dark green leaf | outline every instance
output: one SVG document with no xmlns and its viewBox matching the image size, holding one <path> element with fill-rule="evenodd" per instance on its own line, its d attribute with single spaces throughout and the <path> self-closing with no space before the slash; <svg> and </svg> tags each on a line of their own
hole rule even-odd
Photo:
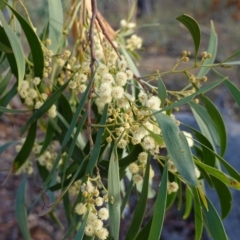
<svg viewBox="0 0 240 240">
<path fill-rule="evenodd" d="M 197 138 L 200 144 L 201 144 L 203 157 L 202 161 L 208 165 L 214 167 L 215 165 L 215 154 L 213 154 L 214 150 L 211 144 L 207 138 L 200 132 L 193 128 L 189 126 L 188 126 L 194 133 L 194 134 Z M 208 150 L 211 149 L 211 151 Z"/>
<path fill-rule="evenodd" d="M 218 133 L 215 125 L 213 121 L 206 110 L 201 106 L 192 101 L 192 102 L 189 103 L 190 106 L 192 111 L 201 131 L 206 138 L 210 141 L 215 151 L 215 146 L 220 146 L 220 141 Z"/>
<path fill-rule="evenodd" d="M 197 142 L 201 144 L 203 148 L 207 149 L 210 152 L 214 155 L 215 155 L 216 159 L 217 157 L 218 159 L 228 172 L 229 173 L 231 177 L 235 178 L 236 180 L 240 182 L 240 174 L 226 161 L 220 156 L 205 145 L 203 145 L 199 142 L 195 140 Z"/>
<path fill-rule="evenodd" d="M 31 240 L 31 238 L 29 230 L 27 217 L 26 198 L 26 191 L 27 177 L 25 176 L 22 181 L 17 192 L 16 203 L 16 218 L 20 229 L 25 240 Z"/>
<path fill-rule="evenodd" d="M 229 213 L 231 209 L 232 205 L 232 197 L 231 193 L 226 185 L 221 181 L 213 176 L 211 176 L 212 181 L 214 185 L 214 187 L 218 195 L 220 201 L 221 209 L 221 216 L 223 220 Z"/>
<path fill-rule="evenodd" d="M 36 122 L 32 124 L 29 130 L 28 134 L 24 143 L 21 149 L 17 155 L 13 163 L 12 170 L 13 174 L 14 173 L 22 166 L 29 156 L 32 150 L 33 145 L 34 145 L 35 138 L 36 136 L 37 124 Z"/>
<path fill-rule="evenodd" d="M 72 112 L 71 107 L 69 103 L 69 102 L 64 95 L 61 95 L 60 99 L 59 97 L 59 111 L 64 118 L 68 123 L 69 125 L 71 122 L 73 113 L 72 115 Z"/>
<path fill-rule="evenodd" d="M 20 86 L 22 81 L 23 81 L 25 73 L 25 58 L 23 49 L 20 41 L 16 34 L 13 30 L 6 22 L 2 13 L 1 11 L 0 13 L 0 20 L 10 43 L 16 61 L 18 77 L 18 85 Z"/>
<path fill-rule="evenodd" d="M 47 168 L 39 164 L 38 160 L 37 162 L 37 165 L 38 171 L 43 181 L 45 181 L 47 178 L 49 174 L 48 170 L 46 169 Z"/>
<path fill-rule="evenodd" d="M 196 61 L 200 44 L 201 40 L 201 34 L 200 29 L 198 24 L 193 18 L 188 15 L 185 14 L 180 16 L 176 19 L 179 21 L 188 29 L 193 39 L 195 48 L 195 63 Z"/>
<path fill-rule="evenodd" d="M 147 202 L 148 191 L 149 179 L 150 162 L 149 159 L 148 159 L 146 167 L 142 190 L 140 198 L 135 209 L 133 217 L 126 236 L 125 240 L 130 240 L 135 239 L 140 229 L 143 219 Z"/>
<path fill-rule="evenodd" d="M 110 232 L 114 240 L 118 240 L 119 238 L 120 222 L 121 214 L 120 210 L 121 206 L 120 183 L 119 172 L 118 158 L 116 150 L 116 146 L 114 146 L 111 154 L 109 166 L 108 177 L 108 195 L 109 199 L 108 202 L 109 202 L 108 206 L 109 210 L 109 214 Z"/>
<path fill-rule="evenodd" d="M 69 192 L 65 192 L 67 193 L 63 196 L 63 204 L 67 220 L 68 224 L 68 228 L 71 224 L 72 220 L 72 206 L 69 196 Z"/>
<path fill-rule="evenodd" d="M 227 175 L 215 168 L 209 166 L 199 161 L 195 161 L 196 165 L 198 165 L 204 169 L 207 172 L 211 175 L 215 177 L 221 181 L 228 186 L 236 189 L 240 189 L 240 182 L 239 182 L 236 180 Z"/>
<path fill-rule="evenodd" d="M 183 219 L 184 219 L 188 218 L 191 212 L 192 208 L 192 198 L 190 188 L 187 187 L 186 190 L 186 198 L 185 202 L 186 200 L 185 207 L 185 211 L 183 215 Z"/>
<path fill-rule="evenodd" d="M 167 95 L 166 87 L 163 81 L 162 80 L 161 76 L 159 74 L 158 79 L 158 96 L 161 101 L 161 107 L 163 107 L 166 99 Z"/>
<path fill-rule="evenodd" d="M 182 206 L 182 194 L 183 196 L 182 182 L 178 179 L 176 179 L 176 180 L 178 184 L 179 188 L 177 192 L 178 203 L 177 204 L 177 209 L 180 210 Z"/>
<path fill-rule="evenodd" d="M 51 122 L 49 121 L 47 126 L 47 130 L 46 131 L 44 140 L 42 144 L 42 147 L 38 155 L 38 157 L 45 151 L 51 142 L 53 138 L 54 134 L 55 130 L 54 132 L 54 127 L 53 127 Z"/>
<path fill-rule="evenodd" d="M 138 234 L 136 238 L 134 239 L 137 240 L 141 240 L 150 239 L 148 238 L 151 227 L 152 221 L 152 216 L 151 218 L 147 223 L 141 230 Z"/>
<path fill-rule="evenodd" d="M 76 130 L 74 134 L 74 137 L 72 141 L 70 143 L 69 141 L 70 147 L 68 149 L 66 158 L 65 159 L 63 168 L 62 181 L 62 186 L 63 188 L 63 183 L 65 180 L 66 173 L 68 164 L 70 159 L 71 158 L 74 151 L 74 149 L 76 145 L 77 139 L 81 130 L 82 130 L 83 125 L 87 116 L 87 111 L 85 111 L 83 116 L 82 117 L 81 121 L 78 124 Z M 81 159 L 80 162 L 82 163 Z M 79 156 L 80 158 L 80 155 Z"/>
<path fill-rule="evenodd" d="M 12 74 L 14 74 L 16 78 L 18 74 L 17 64 L 14 53 L 13 54 L 13 50 L 12 53 L 8 53 L 2 54 L 1 60 L 2 60 L 0 67 L 1 67 L 1 71 L 3 72 L 9 68 L 9 66 L 10 66 Z M 11 45 L 8 38 L 7 34 L 6 34 L 4 29 L 0 25 L 0 30 L 1 42 L 6 46 L 12 50 Z"/>
<path fill-rule="evenodd" d="M 51 219 L 53 222 L 54 223 L 56 224 L 59 229 L 64 230 L 64 227 L 60 220 L 54 212 L 50 212 L 49 215 Z"/>
<path fill-rule="evenodd" d="M 91 175 L 93 170 L 97 163 L 99 156 L 101 148 L 102 140 L 102 136 L 104 131 L 104 127 L 100 127 L 102 128 L 99 128 L 97 133 L 96 140 L 94 144 L 94 145 L 91 156 L 90 157 L 86 171 L 86 174 L 90 174 Z M 100 125 L 102 125 L 106 124 L 107 117 L 108 105 L 106 104 L 104 108 L 102 116 L 100 121 Z"/>
<path fill-rule="evenodd" d="M 218 39 L 213 22 L 212 20 L 211 22 L 211 30 L 209 44 L 208 46 L 207 53 L 209 53 L 213 56 L 212 57 L 207 59 L 204 61 L 204 65 L 210 65 L 214 63 L 216 56 L 218 44 Z M 197 75 L 197 78 L 201 78 L 207 74 L 210 69 L 210 67 L 202 67 Z"/>
<path fill-rule="evenodd" d="M 2 99 L 0 99 L 0 106 L 5 107 L 6 107 L 13 97 L 16 95 L 17 91 L 17 84 L 13 84 L 15 85 L 6 93 Z M 2 116 L 3 113 L 0 112 L 0 116 Z"/>
<path fill-rule="evenodd" d="M 14 14 L 18 20 L 23 30 L 28 41 L 30 47 L 33 60 L 34 68 L 34 73 L 35 77 L 37 77 L 42 78 L 44 67 L 44 59 L 42 47 L 41 45 L 38 37 L 33 29 L 25 19 L 9 5 L 8 6 Z"/>
<path fill-rule="evenodd" d="M 137 160 L 137 156 L 143 151 L 142 147 L 139 145 L 135 145 L 137 146 L 134 146 L 133 150 L 125 157 L 119 160 L 119 167 L 123 167 L 127 166 L 131 163 Z"/>
<path fill-rule="evenodd" d="M 3 94 L 10 80 L 12 75 L 10 71 L 8 71 L 8 72 L 4 78 L 2 79 L 1 75 L 0 77 L 0 96 Z"/>
<path fill-rule="evenodd" d="M 0 52 L 3 51 L 1 52 L 9 53 L 13 53 L 12 49 L 7 46 L 1 42 L 0 43 Z"/>
<path fill-rule="evenodd" d="M 225 125 L 222 117 L 218 110 L 212 102 L 206 97 L 202 95 L 203 96 L 200 96 L 201 99 L 204 103 L 207 111 L 209 115 L 214 123 L 218 133 L 220 140 L 220 155 L 223 156 L 226 150 L 227 146 L 227 134 Z"/>
<path fill-rule="evenodd" d="M 4 0 L 6 1 L 1 1 L 0 4 L 0 8 L 1 10 L 5 8 L 6 4 L 8 1 L 9 0 Z"/>
<path fill-rule="evenodd" d="M 84 235 L 84 232 L 88 217 L 88 214 L 85 214 L 84 218 L 78 231 L 74 239 L 75 240 L 82 240 Z"/>
<path fill-rule="evenodd" d="M 196 188 L 192 188 L 193 197 L 194 201 L 194 212 L 195 230 L 195 240 L 201 240 L 203 228 L 203 220 L 202 205 L 200 201 L 199 195 L 197 190 Z"/>
<path fill-rule="evenodd" d="M 233 83 L 228 80 L 223 83 L 227 86 L 227 87 L 233 97 L 237 103 L 240 108 L 240 91 Z"/>
<path fill-rule="evenodd" d="M 208 210 L 205 208 L 203 208 L 204 220 L 205 223 L 213 239 L 218 240 L 228 240 L 223 224 L 217 212 L 211 202 L 207 199 L 208 206 Z"/>
<path fill-rule="evenodd" d="M 127 187 L 127 192 L 126 192 L 123 200 L 121 206 L 121 214 L 122 214 L 129 199 L 132 189 L 133 185 L 133 181 L 132 180 L 129 184 L 128 189 Z"/>
<path fill-rule="evenodd" d="M 174 191 L 173 193 L 167 195 L 166 207 L 166 211 L 167 210 L 172 207 L 172 206 L 176 199 L 177 195 Z"/>
<path fill-rule="evenodd" d="M 159 240 L 160 238 L 161 233 L 164 219 L 165 215 L 166 204 L 167 196 L 167 192 L 168 172 L 168 163 L 166 160 L 161 182 L 159 188 L 158 195 L 155 204 L 152 222 L 150 231 L 149 235 L 149 239 L 154 240 Z"/>
<path fill-rule="evenodd" d="M 194 165 L 191 153 L 185 136 L 184 135 L 179 129 L 175 122 L 168 116 L 162 113 L 155 113 L 155 116 L 158 123 L 161 129 L 161 132 L 167 148 L 168 152 L 178 171 L 189 185 L 192 186 L 197 186 L 197 181 L 196 177 L 194 173 Z"/>
</svg>

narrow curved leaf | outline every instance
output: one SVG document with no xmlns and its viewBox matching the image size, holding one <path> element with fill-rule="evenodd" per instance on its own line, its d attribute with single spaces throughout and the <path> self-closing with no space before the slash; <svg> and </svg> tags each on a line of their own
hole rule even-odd
<svg viewBox="0 0 240 240">
<path fill-rule="evenodd" d="M 116 146 L 114 146 L 111 154 L 109 166 L 108 177 L 108 195 L 109 199 L 108 202 L 109 202 L 108 206 L 109 210 L 109 214 L 110 232 L 114 240 L 118 240 L 119 238 L 120 224 L 121 214 L 120 210 L 121 206 L 120 183 L 119 173 L 118 156 L 116 150 Z"/>
<path fill-rule="evenodd" d="M 11 75 L 10 69 L 4 78 L 3 79 L 0 75 L 0 96 L 3 94 L 6 89 L 7 86 L 11 79 L 12 73 Z"/>
<path fill-rule="evenodd" d="M 84 218 L 78 231 L 74 239 L 75 240 L 82 240 L 84 236 L 84 232 L 88 217 L 88 214 L 85 214 Z"/>
<path fill-rule="evenodd" d="M 224 65 L 240 65 L 240 61 L 235 61 L 233 62 L 225 62 Z"/>
<path fill-rule="evenodd" d="M 203 218 L 202 207 L 198 193 L 198 192 L 196 188 L 192 188 L 193 197 L 194 201 L 194 212 L 195 230 L 195 240 L 201 240 L 203 228 Z"/>
<path fill-rule="evenodd" d="M 166 99 L 167 98 L 167 94 L 166 87 L 160 75 L 158 77 L 158 96 L 161 101 L 161 107 L 163 107 Z"/>
<path fill-rule="evenodd" d="M 227 133 L 225 125 L 222 117 L 220 113 L 213 103 L 206 97 L 202 95 L 201 97 L 200 95 L 201 100 L 203 101 L 207 111 L 209 115 L 214 123 L 218 133 L 220 142 L 220 155 L 223 156 L 226 150 L 227 146 Z"/>
<path fill-rule="evenodd" d="M 133 150 L 125 157 L 119 160 L 119 167 L 123 167 L 127 166 L 131 163 L 137 160 L 137 156 L 143 151 L 142 147 L 139 145 L 135 145 L 137 146 L 134 146 Z"/>
<path fill-rule="evenodd" d="M 25 240 L 31 240 L 31 238 L 29 230 L 27 217 L 26 198 L 26 191 L 27 177 L 25 176 L 22 181 L 19 187 L 17 192 L 16 203 L 16 218 L 20 229 Z"/>
<path fill-rule="evenodd" d="M 213 121 L 206 110 L 200 105 L 192 101 L 192 102 L 189 103 L 190 106 L 194 116 L 198 124 L 200 129 L 204 136 L 208 138 L 208 139 L 211 143 L 215 151 L 216 147 L 214 146 L 220 146 L 220 139 L 215 125 Z"/>
<path fill-rule="evenodd" d="M 190 186 L 197 186 L 197 181 L 196 177 L 194 173 L 194 165 L 191 153 L 185 136 L 179 129 L 175 122 L 168 116 L 162 113 L 155 113 L 155 116 L 158 123 L 161 129 L 161 132 L 171 159 L 181 175 Z"/>
<path fill-rule="evenodd" d="M 29 110 L 23 110 L 13 109 L 7 108 L 0 106 L 0 112 L 3 113 L 16 114 L 29 112 Z"/>
<path fill-rule="evenodd" d="M 1 11 L 0 13 L 0 20 L 10 43 L 16 62 L 17 68 L 18 86 L 20 86 L 22 81 L 23 81 L 25 73 L 25 58 L 23 49 L 20 41 L 16 34 L 13 30 L 6 22 L 2 13 Z"/>
<path fill-rule="evenodd" d="M 48 0 L 49 19 L 49 39 L 51 39 L 52 43 L 49 47 L 49 49 L 53 51 L 54 54 L 56 54 L 58 50 L 60 44 L 63 28 L 63 15 L 62 2 L 60 1 L 52 0 Z"/>
<path fill-rule="evenodd" d="M 13 53 L 12 49 L 7 46 L 1 42 L 0 43 L 0 52 L 3 51 L 1 52 L 9 53 Z"/>
<path fill-rule="evenodd" d="M 125 240 L 130 240 L 135 239 L 140 229 L 143 219 L 147 202 L 148 191 L 149 179 L 150 162 L 149 159 L 148 159 L 146 167 L 145 174 L 144 178 L 142 191 L 140 197 L 140 198 L 135 209 L 133 217 L 126 237 Z"/>
<path fill-rule="evenodd" d="M 5 107 L 8 105 L 11 100 L 17 93 L 17 84 L 13 84 L 15 85 L 0 99 L 0 106 Z M 2 116 L 3 112 L 0 112 L 0 116 Z"/>
<path fill-rule="evenodd" d="M 134 239 L 137 240 L 142 240 L 149 239 L 148 236 L 149 238 L 149 233 L 151 228 L 152 222 L 152 218 L 153 220 L 152 216 L 151 218 L 147 223 L 141 230 L 138 234 L 136 238 Z"/>
<path fill-rule="evenodd" d="M 187 186 L 186 190 L 186 194 L 185 192 L 186 196 L 185 201 L 186 201 L 185 206 L 185 210 L 183 215 L 183 219 L 184 219 L 188 218 L 191 212 L 192 208 L 192 202 L 193 204 L 191 192 L 189 188 Z"/>
<path fill-rule="evenodd" d="M 227 87 L 233 97 L 237 103 L 240 108 L 240 91 L 233 83 L 228 80 L 223 83 L 227 86 Z"/>
<path fill-rule="evenodd" d="M 42 147 L 38 155 L 38 157 L 42 155 L 42 154 L 47 148 L 52 140 L 52 139 L 54 135 L 54 128 L 49 120 L 47 127 L 47 130 L 46 131 L 44 140 L 42 144 Z"/>
<path fill-rule="evenodd" d="M 102 136 L 104 131 L 104 127 L 100 127 L 102 128 L 99 128 L 97 133 L 96 140 L 94 144 L 94 149 L 93 147 L 92 153 L 89 159 L 88 165 L 86 170 L 86 174 L 90 174 L 91 175 L 93 170 L 97 163 L 99 156 L 101 148 L 102 140 Z M 106 104 L 104 108 L 100 122 L 100 125 L 102 125 L 106 124 L 107 116 L 108 105 Z"/>
<path fill-rule="evenodd" d="M 230 56 L 221 62 L 221 64 L 222 64 L 233 58 L 237 57 L 236 56 L 240 55 L 240 49 L 239 49 Z"/>
<path fill-rule="evenodd" d="M 40 43 L 39 39 L 35 32 L 26 20 L 17 12 L 10 6 L 8 4 L 8 6 L 11 10 L 18 20 L 23 30 L 28 41 L 30 47 L 33 60 L 34 75 L 37 77 L 42 78 L 44 67 L 44 59 L 42 47 Z"/>
<path fill-rule="evenodd" d="M 189 31 L 193 39 L 195 48 L 195 61 L 196 61 L 201 40 L 201 34 L 200 29 L 198 24 L 193 18 L 188 15 L 184 14 L 185 15 L 182 15 L 177 18 L 176 19 L 182 23 Z"/>
<path fill-rule="evenodd" d="M 166 208 L 166 210 L 170 209 L 175 201 L 177 196 L 177 193 L 173 192 L 173 193 L 167 195 Z"/>
<path fill-rule="evenodd" d="M 211 21 L 211 30 L 209 43 L 207 51 L 208 54 L 209 52 L 212 56 L 204 61 L 204 65 L 210 65 L 214 63 L 216 57 L 218 44 L 218 37 L 216 32 L 215 29 L 213 21 Z M 197 78 L 201 78 L 207 74 L 210 69 L 209 67 L 202 67 L 197 75 Z"/>
<path fill-rule="evenodd" d="M 158 195 L 155 204 L 153 217 L 150 231 L 148 240 L 149 239 L 154 240 L 159 240 L 160 238 L 161 233 L 164 219 L 165 215 L 166 205 L 167 196 L 167 192 L 168 172 L 168 163 L 166 160 L 161 182 L 159 188 Z"/>
<path fill-rule="evenodd" d="M 36 136 L 37 124 L 35 121 L 31 126 L 29 130 L 28 134 L 24 143 L 21 149 L 17 155 L 13 163 L 12 170 L 13 173 L 15 173 L 24 163 L 26 161 L 32 150 L 33 145 L 34 145 L 35 138 Z"/>
<path fill-rule="evenodd" d="M 204 221 L 205 223 L 209 232 L 210 232 L 213 239 L 218 240 L 228 240 L 223 224 L 216 210 L 210 201 L 207 199 L 209 209 L 208 210 L 204 208 L 203 207 Z"/>
<path fill-rule="evenodd" d="M 221 218 L 224 219 L 229 213 L 231 209 L 232 205 L 232 196 L 230 191 L 228 187 L 221 181 L 213 176 L 211 176 L 212 181 L 214 185 L 214 187 L 218 195 L 221 207 Z"/>
<path fill-rule="evenodd" d="M 215 168 L 209 166 L 199 161 L 195 161 L 196 165 L 198 165 L 204 169 L 207 172 L 211 175 L 215 177 L 221 181 L 228 186 L 236 189 L 240 189 L 240 182 L 233 178 L 227 175 Z"/>
<path fill-rule="evenodd" d="M 132 180 L 129 184 L 128 189 L 127 187 L 127 192 L 126 192 L 123 200 L 121 206 L 121 214 L 123 214 L 123 212 L 128 201 L 132 190 L 133 185 L 133 181 Z"/>
<path fill-rule="evenodd" d="M 210 152 L 215 155 L 216 159 L 217 157 L 218 159 L 228 172 L 232 178 L 234 178 L 238 181 L 240 182 L 240 174 L 226 161 L 220 156 L 205 145 L 203 145 L 199 142 L 195 140 L 195 141 L 199 143 Z"/>
<path fill-rule="evenodd" d="M 207 138 L 200 132 L 193 128 L 189 126 L 186 127 L 190 128 L 194 133 L 194 134 L 198 140 L 202 148 L 202 151 L 203 157 L 202 161 L 208 165 L 214 167 L 215 165 L 215 154 L 213 154 L 214 150 L 211 144 Z M 211 149 L 211 151 L 208 150 Z"/>
</svg>

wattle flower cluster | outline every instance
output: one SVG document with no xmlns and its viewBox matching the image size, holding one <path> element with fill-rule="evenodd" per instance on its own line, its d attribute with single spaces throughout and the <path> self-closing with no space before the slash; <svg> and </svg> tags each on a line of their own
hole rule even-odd
<svg viewBox="0 0 240 240">
<path fill-rule="evenodd" d="M 97 237 L 102 240 L 108 239 L 107 238 L 109 234 L 107 228 L 103 227 L 104 223 L 103 221 L 107 221 L 109 217 L 109 213 L 107 208 L 103 206 L 104 202 L 108 202 L 108 198 L 105 194 L 104 198 L 99 196 L 99 191 L 96 186 L 95 187 L 89 179 L 87 182 L 82 184 L 81 186 L 81 190 L 84 198 L 82 202 L 77 204 L 75 208 L 75 212 L 79 215 L 83 215 L 88 214 L 87 221 L 87 223 L 85 227 L 85 235 L 89 236 L 90 237 Z"/>
</svg>

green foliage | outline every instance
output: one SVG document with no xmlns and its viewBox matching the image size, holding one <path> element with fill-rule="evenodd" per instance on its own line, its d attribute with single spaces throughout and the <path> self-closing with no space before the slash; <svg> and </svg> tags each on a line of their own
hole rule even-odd
<svg viewBox="0 0 240 240">
<path fill-rule="evenodd" d="M 48 214 L 59 227 L 63 227 L 54 212 L 58 205 L 64 207 L 68 225 L 64 230 L 64 239 L 111 239 L 118 240 L 121 232 L 121 224 L 124 219 L 131 219 L 125 239 L 160 239 L 166 212 L 175 202 L 179 209 L 185 209 L 182 218 L 187 219 L 194 211 L 195 231 L 195 240 L 201 240 L 204 226 L 214 240 L 227 239 L 222 222 L 204 190 L 203 183 L 208 184 L 217 193 L 221 209 L 221 219 L 226 218 L 232 207 L 232 197 L 230 189 L 240 190 L 240 174 L 223 158 L 227 147 L 227 133 L 224 121 L 218 109 L 205 94 L 222 84 L 226 86 L 236 102 L 240 106 L 240 90 L 226 77 L 215 69 L 239 65 L 239 61 L 229 62 L 229 60 L 239 55 L 239 50 L 220 63 L 215 62 L 218 45 L 218 38 L 212 21 L 208 49 L 199 56 L 201 37 L 200 28 L 196 20 L 186 14 L 177 18 L 188 30 L 193 40 L 195 51 L 193 60 L 189 51 L 184 50 L 178 61 L 169 71 L 152 73 L 142 79 L 136 64 L 137 49 L 141 48 L 142 39 L 134 34 L 136 24 L 122 20 L 120 29 L 114 32 L 109 25 L 90 9 L 97 10 L 89 1 L 73 1 L 68 8 L 62 8 L 61 1 L 50 0 L 48 4 L 49 16 L 40 36 L 36 30 L 24 5 L 19 1 L 25 13 L 24 17 L 16 10 L 16 4 L 0 2 L 0 63 L 0 116 L 10 114 L 14 118 L 31 113 L 28 119 L 21 127 L 20 140 L 7 142 L 0 146 L 0 154 L 11 146 L 15 146 L 17 152 L 11 168 L 13 174 L 25 173 L 16 198 L 16 217 L 24 239 L 31 239 L 27 224 L 27 218 L 38 202 L 43 201 L 44 207 L 38 215 L 42 216 Z M 27 212 L 27 203 L 25 198 L 27 179 L 26 174 L 32 175 L 35 167 L 42 179 L 41 193 L 36 198 Z M 181 124 L 174 115 L 176 110 L 186 104 L 190 107 L 201 131 L 188 127 L 192 133 L 180 131 Z M 165 76 L 171 74 L 184 74 L 188 82 L 183 90 L 169 91 L 164 84 Z M 220 77 L 217 81 L 206 84 L 207 79 L 206 74 L 212 70 Z M 138 200 L 131 217 L 125 211 L 134 197 Z M 16 108 L 12 100 L 17 97 L 21 105 L 20 109 Z M 6 8 L 13 16 L 9 19 L 2 15 Z M 153 212 L 149 210 L 148 198 L 153 198 Z M 21 29 L 17 35 L 13 21 L 18 22 Z M 157 165 L 160 170 L 160 176 L 154 177 Z M 159 189 L 153 189 L 155 180 L 159 185 Z M 25 43 L 29 49 L 29 53 L 24 53 Z M 58 190 L 60 193 L 55 200 L 54 192 Z M 190 60 L 190 66 L 183 65 Z"/>
</svg>

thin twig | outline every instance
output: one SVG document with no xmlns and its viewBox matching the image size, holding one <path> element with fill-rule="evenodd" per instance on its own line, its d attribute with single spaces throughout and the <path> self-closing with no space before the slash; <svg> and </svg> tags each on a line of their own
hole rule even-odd
<svg viewBox="0 0 240 240">
<path fill-rule="evenodd" d="M 105 29 L 105 28 L 101 20 L 98 15 L 97 13 L 96 18 L 101 29 L 103 34 L 106 38 L 114 50 L 118 56 L 118 57 L 121 61 L 122 58 L 120 54 L 119 53 L 119 52 L 114 44 L 110 38 L 106 30 Z"/>
<path fill-rule="evenodd" d="M 133 75 L 134 79 L 139 83 L 144 90 L 148 93 L 149 91 L 144 84 L 145 83 L 141 81 L 141 79 L 134 74 Z"/>
<path fill-rule="evenodd" d="M 96 60 L 94 48 L 94 27 L 95 21 L 97 14 L 97 7 L 96 0 L 91 0 L 92 11 L 92 15 L 91 20 L 89 34 L 90 47 L 91 59 L 90 67 L 91 75 L 92 77 L 94 74 L 94 64 Z M 90 143 L 90 155 L 95 144 L 94 143 L 92 138 L 91 125 L 91 102 L 93 86 L 92 84 L 88 97 L 87 109 L 88 121 L 88 136 Z"/>
</svg>

